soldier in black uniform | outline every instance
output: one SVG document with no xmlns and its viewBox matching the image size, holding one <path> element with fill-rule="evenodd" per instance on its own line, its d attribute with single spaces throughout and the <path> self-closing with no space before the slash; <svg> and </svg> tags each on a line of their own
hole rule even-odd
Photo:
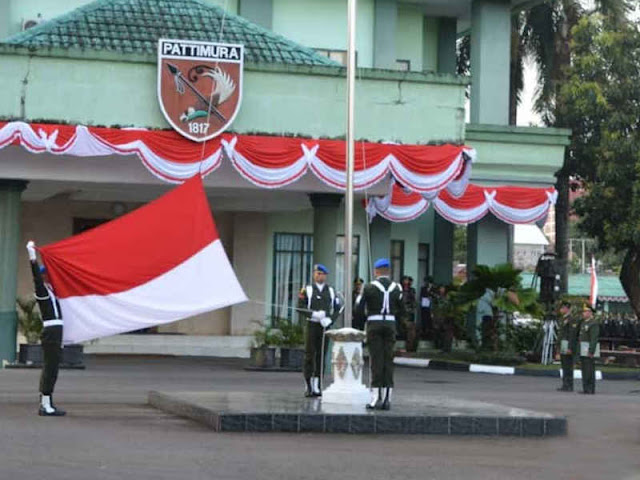
<svg viewBox="0 0 640 480">
<path fill-rule="evenodd" d="M 372 379 L 371 380 L 371 401 L 367 405 L 367 409 L 378 409 L 389 410 L 393 385 L 393 362 L 397 323 L 406 321 L 406 311 L 401 287 L 390 279 L 390 263 L 388 259 L 378 259 L 374 265 L 374 272 L 376 280 L 366 285 L 361 296 L 357 301 L 354 316 L 358 318 L 366 318 L 366 324 L 367 344 L 369 349 Z"/>
<path fill-rule="evenodd" d="M 563 300 L 560 307 L 559 332 L 560 353 L 562 370 L 562 385 L 557 391 L 573 392 L 574 388 L 574 365 L 579 353 L 578 339 L 581 321 L 571 304 L 568 300 Z"/>
<path fill-rule="evenodd" d="M 41 336 L 43 355 L 43 368 L 40 381 L 40 388 L 41 398 L 39 412 L 39 416 L 64 416 L 66 412 L 56 407 L 53 403 L 52 396 L 57 379 L 62 353 L 63 322 L 59 303 L 50 284 L 46 283 L 43 274 L 47 275 L 44 268 L 39 265 L 37 259 L 34 241 L 28 241 L 27 248 L 35 286 L 35 295 L 43 320 L 43 328 Z"/>
<path fill-rule="evenodd" d="M 323 264 L 316 264 L 314 268 L 313 277 L 314 283 L 303 288 L 299 295 L 298 307 L 305 322 L 305 354 L 303 372 L 306 386 L 305 397 L 321 397 L 320 378 L 322 372 L 324 331 L 332 324 L 339 315 L 340 305 L 334 289 L 326 283 L 326 277 L 329 272 Z"/>
</svg>

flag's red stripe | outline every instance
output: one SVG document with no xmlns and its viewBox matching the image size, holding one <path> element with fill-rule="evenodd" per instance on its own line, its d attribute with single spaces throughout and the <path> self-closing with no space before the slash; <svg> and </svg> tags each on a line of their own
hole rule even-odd
<svg viewBox="0 0 640 480">
<path fill-rule="evenodd" d="M 76 236 L 44 247 L 40 251 L 57 295 L 61 298 L 90 294 L 105 295 L 125 291 L 145 283 L 174 268 L 217 239 L 218 234 L 213 221 L 200 176 L 196 176 L 158 199 L 122 217 Z"/>
</svg>

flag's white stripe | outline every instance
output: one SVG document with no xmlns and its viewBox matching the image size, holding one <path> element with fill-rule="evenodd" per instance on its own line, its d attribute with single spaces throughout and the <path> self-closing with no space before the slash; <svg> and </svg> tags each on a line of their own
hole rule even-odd
<svg viewBox="0 0 640 480">
<path fill-rule="evenodd" d="M 205 312 L 242 302 L 247 299 L 231 267 L 220 241 L 216 240 L 178 266 L 146 283 L 124 292 L 106 295 L 92 295 L 71 297 L 60 300 L 64 323 L 64 344 L 70 344 L 167 323 Z"/>
</svg>

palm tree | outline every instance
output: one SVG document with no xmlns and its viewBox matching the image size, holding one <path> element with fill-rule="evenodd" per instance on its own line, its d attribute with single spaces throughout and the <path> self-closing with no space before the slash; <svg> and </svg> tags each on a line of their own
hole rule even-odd
<svg viewBox="0 0 640 480">
<path fill-rule="evenodd" d="M 516 124 L 516 113 L 523 85 L 523 59 L 527 56 L 532 59 L 538 70 L 537 90 L 534 105 L 536 113 L 540 114 L 545 125 L 549 127 L 571 127 L 563 115 L 564 108 L 557 101 L 559 91 L 567 78 L 567 70 L 571 63 L 571 51 L 572 29 L 584 15 L 596 13 L 608 16 L 616 22 L 626 22 L 629 14 L 640 2 L 636 0 L 595 0 L 593 9 L 589 11 L 584 0 L 548 0 L 528 10 L 515 13 L 512 19 L 510 110 L 510 124 Z M 556 207 L 556 252 L 561 268 L 561 290 L 566 293 L 568 285 L 569 221 L 570 206 L 569 202 L 570 178 L 584 176 L 584 169 L 571 147 L 566 150 L 563 166 L 556 174 L 556 188 L 559 192 Z M 470 69 L 470 43 L 467 36 L 460 40 L 458 47 L 458 74 L 468 74 Z"/>
</svg>

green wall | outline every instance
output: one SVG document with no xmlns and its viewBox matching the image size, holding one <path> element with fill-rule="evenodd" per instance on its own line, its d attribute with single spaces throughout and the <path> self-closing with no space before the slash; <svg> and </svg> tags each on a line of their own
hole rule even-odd
<svg viewBox="0 0 640 480">
<path fill-rule="evenodd" d="M 278 33 L 301 44 L 315 48 L 346 50 L 347 44 L 347 2 L 343 0 L 295 0 L 273 0 L 273 30 Z M 358 0 L 358 14 L 356 30 L 356 45 L 359 67 L 371 68 L 373 64 L 374 0 Z"/>
<path fill-rule="evenodd" d="M 398 5 L 396 31 L 396 59 L 410 60 L 410 66 L 412 71 L 423 71 L 423 43 L 422 39 L 423 33 L 423 16 L 420 10 L 416 6 L 402 4 Z"/>
<path fill-rule="evenodd" d="M 108 61 L 0 54 L 0 76 L 3 80 L 3 87 L 0 91 L 0 116 L 13 118 L 61 120 L 72 123 L 113 126 L 118 125 L 169 128 L 158 107 L 155 63 L 122 61 L 123 57 Z M 393 140 L 409 143 L 423 143 L 431 141 L 461 141 L 464 129 L 464 83 L 454 77 L 443 78 L 415 73 L 408 76 L 393 72 L 373 72 L 360 78 L 356 90 L 356 136 L 374 141 Z M 257 67 L 248 65 L 245 69 L 242 107 L 231 129 L 239 133 L 248 132 L 287 134 L 292 133 L 315 137 L 337 137 L 345 135 L 345 82 L 342 69 L 274 66 Z M 438 116 L 425 114 L 437 110 Z M 24 110 L 20 105 L 24 97 Z M 63 101 L 72 98 L 74 102 Z"/>
</svg>

